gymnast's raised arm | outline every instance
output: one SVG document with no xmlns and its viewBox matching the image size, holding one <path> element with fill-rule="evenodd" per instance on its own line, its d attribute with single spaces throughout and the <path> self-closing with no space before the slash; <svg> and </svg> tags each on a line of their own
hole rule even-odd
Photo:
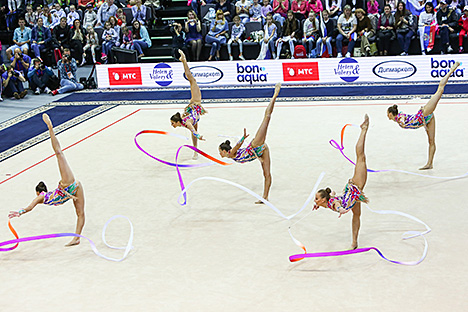
<svg viewBox="0 0 468 312">
<path fill-rule="evenodd" d="M 229 154 L 229 157 L 235 157 L 235 154 L 236 156 L 238 150 L 242 145 L 245 139 L 249 136 L 246 132 L 246 128 L 244 128 L 244 134 L 242 138 L 239 141 L 231 150 Z"/>
<path fill-rule="evenodd" d="M 19 217 L 24 214 L 31 211 L 39 204 L 43 203 L 44 201 L 44 195 L 38 195 L 27 207 L 18 211 L 10 211 L 9 216 L 10 219 L 14 217 Z"/>
</svg>

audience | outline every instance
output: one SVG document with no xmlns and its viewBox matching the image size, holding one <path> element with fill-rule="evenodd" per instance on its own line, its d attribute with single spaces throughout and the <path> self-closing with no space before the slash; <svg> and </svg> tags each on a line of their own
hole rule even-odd
<svg viewBox="0 0 468 312">
<path fill-rule="evenodd" d="M 348 39 L 349 41 L 347 50 L 346 57 L 350 57 L 354 47 L 356 38 L 357 21 L 356 17 L 352 14 L 350 5 L 345 5 L 344 9 L 344 13 L 339 17 L 337 27 L 339 33 L 337 36 L 336 41 L 337 53 L 337 57 L 342 58 L 342 43 L 344 39 Z"/>
<path fill-rule="evenodd" d="M 10 66 L 17 71 L 22 73 L 22 74 L 25 78 L 30 67 L 31 59 L 27 54 L 22 53 L 22 51 L 18 48 L 17 47 L 14 51 L 14 56 L 9 60 L 11 61 Z"/>
<path fill-rule="evenodd" d="M 230 38 L 228 42 L 227 41 L 227 45 L 229 56 L 230 61 L 232 61 L 233 60 L 232 51 L 231 47 L 232 43 L 237 43 L 239 46 L 240 55 L 239 53 L 239 59 L 244 60 L 246 59 L 243 56 L 243 45 L 242 38 L 245 32 L 245 28 L 244 24 L 241 23 L 241 20 L 239 16 L 235 16 L 234 19 L 234 24 L 231 29 Z"/>
<path fill-rule="evenodd" d="M 202 41 L 203 37 L 201 31 L 201 23 L 194 11 L 190 10 L 187 14 L 188 18 L 185 23 L 185 31 L 187 35 L 186 40 L 187 44 L 191 47 L 191 59 L 194 61 L 200 61 L 200 56 L 202 49 L 203 44 Z"/>
<path fill-rule="evenodd" d="M 73 26 L 71 30 L 70 47 L 73 51 L 73 54 L 74 58 L 78 61 L 78 65 L 83 63 L 83 56 L 82 58 L 83 52 L 84 52 L 83 47 L 86 43 L 86 33 L 84 29 L 81 25 L 80 19 L 76 19 L 73 24 Z"/>
<path fill-rule="evenodd" d="M 432 25 L 436 23 L 436 16 L 434 12 L 434 7 L 431 1 L 425 4 L 425 11 L 421 12 L 419 16 L 418 29 L 420 40 L 421 54 L 424 55 L 432 50 L 432 48 L 428 46 L 429 37 L 426 41 L 424 35 L 426 32 L 426 28 L 429 27 L 429 32 Z M 433 30 L 435 36 L 435 26 Z"/>
<path fill-rule="evenodd" d="M 441 54 L 451 53 L 453 50 L 449 42 L 449 37 L 450 33 L 454 33 L 458 22 L 452 9 L 448 8 L 446 0 L 440 0 L 439 5 L 440 7 L 436 14 L 437 23 L 439 26 L 439 31 L 440 39 L 439 43 L 441 52 Z"/>
<path fill-rule="evenodd" d="M 107 22 L 110 17 L 116 15 L 117 7 L 114 3 L 114 0 L 106 0 L 100 7 L 97 14 L 97 20 L 96 27 L 100 27 L 99 26 L 103 27 L 104 23 Z"/>
<path fill-rule="evenodd" d="M 28 43 L 29 44 L 31 40 L 31 30 L 30 28 L 25 26 L 26 23 L 24 18 L 20 17 L 18 21 L 18 23 L 19 27 L 14 30 L 13 39 L 13 41 L 14 45 L 10 47 L 6 50 L 6 54 L 9 59 L 12 57 L 13 51 L 18 48 L 19 49 L 26 55 L 28 54 L 29 47 Z"/>
<path fill-rule="evenodd" d="M 395 23 L 398 41 L 401 49 L 403 50 L 400 55 L 404 56 L 408 55 L 408 52 L 412 37 L 414 34 L 413 28 L 415 25 L 415 20 L 413 15 L 407 10 L 404 2 L 400 1 L 397 7 L 397 11 L 395 14 Z M 446 1 L 442 0 L 440 1 Z"/>
<path fill-rule="evenodd" d="M 31 38 L 32 43 L 31 47 L 34 52 L 35 57 L 40 59 L 41 57 L 41 53 L 45 51 L 50 45 L 52 37 L 51 38 L 51 33 L 49 28 L 43 26 L 43 20 L 40 16 L 37 21 L 37 25 L 32 29 Z"/>
<path fill-rule="evenodd" d="M 144 56 L 144 51 L 152 46 L 152 43 L 147 30 L 145 26 L 141 25 L 142 24 L 138 21 L 134 21 L 133 24 L 133 49 L 137 50 L 139 58 Z"/>
<path fill-rule="evenodd" d="M 39 58 L 32 59 L 32 64 L 29 70 L 27 75 L 29 82 L 31 91 L 32 89 L 36 95 L 38 95 L 43 92 L 44 93 L 52 93 L 48 86 L 50 80 L 54 75 L 53 71 L 43 64 Z"/>
<path fill-rule="evenodd" d="M 2 74 L 2 82 L 3 90 L 2 94 L 8 97 L 13 97 L 17 99 L 22 99 L 27 95 L 28 91 L 24 88 L 23 84 L 26 80 L 23 75 L 20 71 L 16 71 L 12 66 L 8 66 L 6 71 Z"/>
<path fill-rule="evenodd" d="M 310 11 L 309 14 L 308 19 L 305 20 L 303 26 L 303 37 L 302 42 L 307 52 L 308 57 L 312 57 L 312 52 L 314 48 L 315 44 L 319 38 L 319 33 L 320 29 L 318 19 L 317 19 L 314 11 Z"/>
<path fill-rule="evenodd" d="M 60 75 L 60 84 L 61 88 L 52 91 L 52 95 L 61 94 L 78 90 L 82 90 L 84 87 L 82 84 L 77 82 L 76 74 L 77 68 L 76 60 L 70 56 L 70 48 L 64 48 L 63 53 L 62 59 L 58 61 L 58 68 Z"/>
<path fill-rule="evenodd" d="M 271 12 L 266 15 L 266 22 L 264 28 L 264 32 L 263 39 L 261 42 L 261 49 L 257 60 L 261 60 L 265 59 L 268 51 L 274 60 L 276 57 L 275 48 L 275 44 L 277 37 L 277 27 L 275 23 L 273 23 L 273 16 Z"/>
<path fill-rule="evenodd" d="M 84 65 L 86 61 L 86 52 L 89 48 L 91 50 L 92 60 L 94 65 L 96 62 L 96 54 L 95 50 L 99 45 L 99 39 L 96 33 L 92 27 L 93 26 L 89 26 L 87 27 L 86 40 L 86 44 L 83 48 L 83 54 L 82 58 L 83 60 L 81 65 Z"/>
<path fill-rule="evenodd" d="M 205 38 L 206 42 L 207 43 L 212 45 L 208 61 L 211 61 L 214 57 L 216 61 L 220 60 L 220 53 L 221 45 L 226 43 L 226 33 L 228 33 L 229 29 L 228 23 L 222 10 L 217 10 L 216 15 L 216 19 L 211 22 L 210 29 L 208 33 Z"/>
<path fill-rule="evenodd" d="M 379 55 L 384 56 L 388 55 L 388 51 L 390 50 L 390 46 L 393 38 L 397 37 L 396 36 L 394 30 L 395 24 L 395 20 L 394 16 L 391 12 L 391 7 L 388 3 L 384 7 L 384 13 L 380 15 L 378 23 L 378 29 L 377 33 L 378 39 L 377 43 L 378 47 Z"/>
</svg>

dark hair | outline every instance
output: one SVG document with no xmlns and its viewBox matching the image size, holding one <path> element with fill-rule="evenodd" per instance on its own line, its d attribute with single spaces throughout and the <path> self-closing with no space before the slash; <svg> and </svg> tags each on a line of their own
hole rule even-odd
<svg viewBox="0 0 468 312">
<path fill-rule="evenodd" d="M 387 112 L 393 114 L 394 116 L 398 115 L 398 107 L 395 103 L 394 105 L 388 108 Z"/>
<path fill-rule="evenodd" d="M 326 189 L 322 189 L 318 191 L 318 192 L 322 198 L 324 198 L 328 201 L 329 201 L 331 192 L 332 192 L 330 188 L 327 187 Z"/>
<path fill-rule="evenodd" d="M 176 122 L 181 122 L 182 120 L 181 116 L 179 112 L 177 112 L 177 113 L 172 116 L 171 116 L 170 120 Z"/>
<path fill-rule="evenodd" d="M 39 182 L 35 189 L 37 193 L 38 192 L 40 193 L 43 192 L 47 192 L 47 188 L 44 182 L 40 181 L 42 182 Z"/>
<path fill-rule="evenodd" d="M 434 6 L 432 2 L 426 2 L 425 6 L 425 10 L 428 5 L 431 9 L 431 13 L 434 13 Z"/>
<path fill-rule="evenodd" d="M 390 10 L 392 9 L 390 5 L 391 4 L 385 4 L 384 6 L 384 10 L 387 6 Z"/>
<path fill-rule="evenodd" d="M 221 143 L 219 147 L 220 149 L 228 152 L 229 151 L 232 149 L 230 143 L 230 141 L 228 140 L 224 141 L 226 142 Z"/>
<path fill-rule="evenodd" d="M 18 21 L 22 20 L 25 21 L 25 19 L 22 15 L 21 17 L 19 17 Z"/>
</svg>

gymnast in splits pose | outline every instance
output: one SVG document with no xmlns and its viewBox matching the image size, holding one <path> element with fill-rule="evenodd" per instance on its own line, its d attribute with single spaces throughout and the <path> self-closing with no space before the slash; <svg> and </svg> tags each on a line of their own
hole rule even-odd
<svg viewBox="0 0 468 312">
<path fill-rule="evenodd" d="M 175 114 L 170 118 L 171 124 L 174 128 L 179 127 L 185 127 L 192 132 L 192 137 L 193 145 L 196 149 L 197 145 L 197 140 L 204 140 L 202 136 L 197 132 L 198 128 L 198 124 L 201 115 L 202 115 L 208 112 L 202 107 L 201 102 L 201 93 L 196 81 L 191 72 L 187 63 L 185 55 L 183 51 L 179 49 L 180 56 L 179 60 L 183 63 L 185 75 L 190 83 L 191 93 L 191 99 L 189 105 L 185 108 L 185 112 L 181 115 L 179 112 Z M 193 159 L 197 159 L 198 153 L 194 151 Z"/>
<path fill-rule="evenodd" d="M 433 114 L 444 91 L 444 88 L 447 83 L 449 78 L 460 64 L 459 62 L 455 62 L 448 73 L 440 80 L 439 86 L 436 92 L 426 104 L 414 115 L 405 114 L 398 111 L 398 106 L 394 105 L 388 108 L 387 113 L 389 120 L 395 121 L 401 127 L 405 129 L 416 129 L 424 126 L 428 137 L 429 148 L 427 164 L 420 168 L 420 170 L 433 169 L 433 161 L 436 149 L 435 140 L 435 118 Z"/>
<path fill-rule="evenodd" d="M 264 177 L 264 187 L 263 198 L 267 201 L 272 181 L 270 170 L 270 159 L 269 148 L 265 142 L 268 127 L 271 117 L 276 99 L 281 89 L 281 83 L 276 83 L 274 94 L 269 104 L 266 109 L 264 118 L 254 138 L 246 148 L 241 148 L 244 141 L 249 135 L 246 133 L 246 129 L 244 127 L 244 135 L 236 145 L 232 148 L 228 139 L 219 146 L 219 152 L 221 156 L 230 158 L 239 163 L 243 163 L 252 161 L 258 158 L 260 161 L 262 166 Z M 263 201 L 257 201 L 256 204 L 263 204 Z"/>
<path fill-rule="evenodd" d="M 77 216 L 76 234 L 81 234 L 85 221 L 85 215 L 84 208 L 85 204 L 84 193 L 81 183 L 76 180 L 61 149 L 59 142 L 54 134 L 52 122 L 47 114 L 43 114 L 43 119 L 48 127 L 49 132 L 53 149 L 57 158 L 61 179 L 58 186 L 54 191 L 48 192 L 45 184 L 41 181 L 36 187 L 36 193 L 37 197 L 25 208 L 18 211 L 10 211 L 9 218 L 18 217 L 33 210 L 37 204 L 41 204 L 58 206 L 63 204 L 72 198 L 74 204 Z M 74 237 L 66 246 L 78 245 L 80 242 L 80 237 Z"/>
<path fill-rule="evenodd" d="M 350 249 L 356 249 L 358 246 L 358 236 L 360 225 L 361 206 L 360 202 L 368 203 L 368 199 L 363 195 L 363 190 L 367 180 L 367 171 L 365 151 L 365 141 L 367 132 L 369 125 L 369 118 L 366 113 L 364 121 L 361 125 L 361 131 L 360 136 L 356 145 L 356 163 L 353 177 L 349 180 L 344 189 L 344 195 L 336 196 L 334 192 L 329 188 L 319 190 L 316 194 L 314 202 L 315 202 L 314 211 L 320 207 L 330 208 L 332 210 L 339 213 L 339 217 L 350 210 L 353 212 L 352 227 L 352 244 Z"/>
</svg>

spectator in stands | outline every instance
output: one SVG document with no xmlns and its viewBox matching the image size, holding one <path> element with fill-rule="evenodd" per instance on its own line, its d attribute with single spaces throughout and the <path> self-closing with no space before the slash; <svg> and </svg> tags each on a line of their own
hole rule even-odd
<svg viewBox="0 0 468 312">
<path fill-rule="evenodd" d="M 457 14 L 457 16 L 458 16 L 462 15 L 461 6 L 461 2 L 463 2 L 463 0 L 451 0 L 449 4 L 448 2 L 449 9 L 453 9 L 451 10 Z"/>
<path fill-rule="evenodd" d="M 315 47 L 315 43 L 316 43 L 320 36 L 320 29 L 318 20 L 314 11 L 311 10 L 309 13 L 308 19 L 305 20 L 303 26 L 303 35 L 302 42 L 307 52 L 308 57 L 315 57 L 317 54 L 312 52 Z"/>
<path fill-rule="evenodd" d="M 11 58 L 16 48 L 19 48 L 23 53 L 27 55 L 28 54 L 30 39 L 31 41 L 31 30 L 30 28 L 25 26 L 25 21 L 24 17 L 20 17 L 18 21 L 19 27 L 14 30 L 13 40 L 14 44 L 14 45 L 10 47 L 6 50 L 6 54 L 8 58 Z"/>
<path fill-rule="evenodd" d="M 187 35 L 186 40 L 187 44 L 191 47 L 192 57 L 192 61 L 199 61 L 202 48 L 203 44 L 202 42 L 201 25 L 200 21 L 194 11 L 190 10 L 187 14 L 188 18 L 185 23 L 185 31 Z"/>
<path fill-rule="evenodd" d="M 257 60 L 261 60 L 265 59 L 266 54 L 269 50 L 273 58 L 276 58 L 275 48 L 275 44 L 277 37 L 277 27 L 275 23 L 273 21 L 273 16 L 271 12 L 267 14 L 266 19 L 266 23 L 264 27 L 264 37 L 261 43 L 261 49 L 258 57 Z"/>
<path fill-rule="evenodd" d="M 38 95 L 42 92 L 46 93 L 50 93 L 51 91 L 47 86 L 49 83 L 49 81 L 54 74 L 53 71 L 43 64 L 40 59 L 36 58 L 32 60 L 32 65 L 29 70 L 27 75 L 28 77 L 31 90 L 33 90 L 36 95 Z"/>
<path fill-rule="evenodd" d="M 404 2 L 400 1 L 397 7 L 397 11 L 395 14 L 395 23 L 398 41 L 402 50 L 403 50 L 400 55 L 404 56 L 408 54 L 409 48 L 411 41 L 412 37 L 414 34 L 413 28 L 415 25 L 415 20 L 413 15 L 407 10 Z"/>
<path fill-rule="evenodd" d="M 2 74 L 3 95 L 10 97 L 14 97 L 17 99 L 22 99 L 27 95 L 28 91 L 24 89 L 23 84 L 26 80 L 20 71 L 16 71 L 12 66 L 8 66 L 6 71 Z"/>
<path fill-rule="evenodd" d="M 2 45 L 0 40 L 0 65 L 3 65 L 4 63 L 3 57 L 1 51 L 4 51 L 2 49 Z"/>
<path fill-rule="evenodd" d="M 71 28 L 74 23 L 75 20 L 79 20 L 80 18 L 80 17 L 74 5 L 71 5 L 70 7 L 70 11 L 67 16 L 67 23 Z"/>
<path fill-rule="evenodd" d="M 67 17 L 67 16 L 65 12 L 60 6 L 58 3 L 56 3 L 53 9 L 50 11 L 52 16 L 52 21 L 48 27 L 51 29 L 55 28 L 60 22 L 60 19 L 63 17 Z"/>
<path fill-rule="evenodd" d="M 391 7 L 388 3 L 384 7 L 384 12 L 380 15 L 378 23 L 378 28 L 377 35 L 379 40 L 377 42 L 378 47 L 379 55 L 388 55 L 388 51 L 389 51 L 392 39 L 395 38 L 395 34 L 394 30 L 395 24 L 395 20 L 394 16 L 391 11 Z"/>
<path fill-rule="evenodd" d="M 22 6 L 21 0 L 8 0 L 8 7 L 9 11 L 6 16 L 7 30 L 9 31 L 16 26 L 16 23 L 18 19 L 18 17 L 21 13 L 21 4 Z"/>
<path fill-rule="evenodd" d="M 345 5 L 351 6 L 350 7 L 352 12 L 353 12 L 357 9 L 360 8 L 364 10 L 368 9 L 366 7 L 366 5 L 365 0 L 346 0 Z"/>
<path fill-rule="evenodd" d="M 139 21 L 134 21 L 133 24 L 133 47 L 134 51 L 136 49 L 139 55 L 139 57 L 143 57 L 144 55 L 144 50 L 151 47 L 152 43 L 149 36 L 148 32 L 145 26 L 141 25 Z"/>
<path fill-rule="evenodd" d="M 93 9 L 93 5 L 90 3 L 88 3 L 86 7 L 86 11 L 84 14 L 83 25 L 87 30 L 89 26 L 94 27 L 97 21 L 97 15 L 95 11 Z"/>
<path fill-rule="evenodd" d="M 249 21 L 252 22 L 262 22 L 262 16 L 261 11 L 262 7 L 259 3 L 259 0 L 253 0 L 253 2 L 250 8 L 249 9 L 249 17 L 250 15 Z"/>
<path fill-rule="evenodd" d="M 65 48 L 70 48 L 71 29 L 70 28 L 67 23 L 67 18 L 65 17 L 61 17 L 59 25 L 56 26 L 53 31 L 53 37 L 58 45 L 58 46 L 62 52 Z"/>
<path fill-rule="evenodd" d="M 465 35 L 468 34 L 468 5 L 466 5 L 463 9 L 463 14 L 460 18 L 458 22 L 458 23 L 461 28 L 459 35 L 459 53 L 463 53 L 464 51 L 463 44 L 463 40 Z M 1 42 L 0 45 L 1 47 Z"/>
<path fill-rule="evenodd" d="M 123 26 L 122 29 L 122 42 L 120 46 L 122 48 L 131 50 L 133 45 L 133 40 L 132 33 L 126 26 Z"/>
<path fill-rule="evenodd" d="M 317 15 L 318 16 L 321 14 L 319 13 L 323 11 L 323 6 L 320 0 L 309 0 L 308 5 L 308 11 L 314 11 Z"/>
<path fill-rule="evenodd" d="M 379 13 L 379 4 L 377 0 L 369 0 L 367 3 L 367 12 L 368 14 L 373 16 L 378 17 Z"/>
<path fill-rule="evenodd" d="M 15 70 L 21 72 L 25 78 L 30 67 L 31 59 L 27 54 L 22 53 L 20 49 L 19 48 L 15 48 L 14 52 L 14 56 L 10 58 L 11 64 L 9 65 L 15 69 Z"/>
<path fill-rule="evenodd" d="M 327 11 L 328 9 L 329 14 L 329 18 L 339 19 L 337 18 L 342 14 L 341 9 L 342 4 L 342 0 L 324 0 L 325 2 L 325 7 Z"/>
<path fill-rule="evenodd" d="M 173 47 L 172 55 L 177 61 L 180 57 L 179 49 L 183 51 L 185 55 L 189 56 L 188 55 L 188 50 L 185 44 L 185 33 L 184 33 L 182 25 L 180 23 L 176 23 L 174 22 L 170 28 L 170 31 L 172 35 L 172 49 Z"/>
<path fill-rule="evenodd" d="M 294 13 L 297 19 L 298 19 L 301 21 L 306 19 L 308 10 L 308 1 L 306 0 L 293 0 L 291 4 L 291 9 Z"/>
<path fill-rule="evenodd" d="M 104 30 L 102 36 L 103 41 L 102 44 L 102 52 L 101 59 L 107 63 L 107 59 L 109 54 L 110 54 L 112 47 L 115 46 L 118 41 L 118 35 L 115 30 L 111 27 L 110 21 L 106 21 L 104 25 Z"/>
<path fill-rule="evenodd" d="M 117 6 L 114 4 L 114 0 L 106 0 L 100 7 L 97 14 L 97 20 L 96 27 L 102 27 L 107 20 L 112 16 L 115 16 L 117 10 Z"/>
<path fill-rule="evenodd" d="M 91 51 L 92 59 L 94 65 L 96 62 L 96 54 L 95 50 L 99 45 L 99 39 L 97 35 L 92 26 L 88 26 L 87 29 L 86 40 L 86 44 L 83 48 L 83 60 L 81 65 L 84 65 L 86 61 L 86 52 L 89 48 Z"/>
<path fill-rule="evenodd" d="M 91 5 L 92 8 L 94 5 L 94 0 L 78 0 L 78 9 L 80 9 L 83 13 L 83 14 L 87 11 L 88 5 Z"/>
<path fill-rule="evenodd" d="M 273 7 L 272 5 L 273 11 L 273 19 L 279 22 L 280 22 L 281 26 L 283 26 L 283 24 L 287 16 L 287 13 L 289 8 L 289 4 L 288 0 L 273 0 Z"/>
<path fill-rule="evenodd" d="M 241 19 L 242 24 L 249 22 L 250 18 L 249 14 L 249 10 L 251 6 L 251 4 L 249 0 L 238 0 L 235 4 L 236 9 L 236 13 Z"/>
<path fill-rule="evenodd" d="M 110 25 L 111 23 L 111 28 L 113 28 L 117 34 L 117 40 L 116 45 L 119 46 L 120 46 L 121 31 L 121 27 L 119 26 L 117 22 L 117 18 L 113 16 L 111 16 L 108 21 L 109 21 Z"/>
<path fill-rule="evenodd" d="M 48 47 L 51 42 L 52 36 L 51 38 L 51 33 L 49 28 L 43 26 L 43 20 L 44 19 L 40 18 L 37 21 L 37 25 L 32 29 L 31 38 L 32 43 L 31 47 L 34 52 L 36 58 L 41 58 L 41 52 L 45 51 Z"/>
<path fill-rule="evenodd" d="M 58 67 L 60 75 L 60 82 L 61 88 L 51 91 L 52 95 L 61 94 L 68 92 L 71 92 L 77 90 L 81 90 L 85 87 L 82 84 L 77 82 L 76 74 L 77 68 L 76 60 L 71 57 L 69 48 L 65 48 L 63 54 L 62 59 L 58 63 Z"/>
<path fill-rule="evenodd" d="M 270 4 L 269 0 L 263 0 L 263 5 L 261 11 L 263 22 L 264 25 L 266 22 L 266 18 L 268 14 L 273 12 L 272 6 Z"/>
<path fill-rule="evenodd" d="M 83 47 L 86 43 L 86 32 L 82 26 L 80 20 L 76 19 L 71 30 L 70 47 L 73 51 L 73 55 L 76 61 L 77 60 L 79 65 L 83 62 L 82 54 L 83 56 Z"/>
<path fill-rule="evenodd" d="M 397 7 L 397 0 L 385 0 L 385 4 L 388 4 L 391 8 L 391 10 L 392 14 L 396 13 Z"/>
<path fill-rule="evenodd" d="M 57 24 L 55 22 L 54 24 L 54 19 L 52 14 L 48 6 L 44 6 L 42 13 L 40 16 L 43 20 L 43 25 L 46 27 L 51 28 L 55 28 Z"/>
<path fill-rule="evenodd" d="M 133 18 L 132 23 L 136 20 L 140 22 L 140 24 L 145 25 L 146 25 L 146 10 L 147 10 L 146 6 L 142 4 L 142 0 L 136 0 L 136 4 L 135 5 L 131 7 Z"/>
<path fill-rule="evenodd" d="M 366 14 L 364 10 L 359 8 L 360 9 L 356 9 L 355 14 L 358 22 L 357 27 L 356 33 L 357 33 L 359 38 L 361 38 L 361 53 L 365 54 L 366 56 L 370 56 L 370 50 L 371 52 L 370 44 L 368 38 L 374 36 L 375 33 L 370 20 Z"/>
<path fill-rule="evenodd" d="M 434 7 L 432 3 L 433 2 L 427 2 L 425 5 L 425 11 L 421 12 L 419 16 L 418 29 L 420 40 L 421 54 L 424 55 L 426 54 L 426 50 L 429 52 L 433 49 L 428 47 L 427 46 L 427 50 L 425 47 L 426 47 L 424 37 L 426 27 L 431 27 L 431 24 L 435 23 L 436 19 L 436 16 L 434 12 Z"/>
<path fill-rule="evenodd" d="M 325 27 L 321 30 L 321 36 L 317 41 L 317 55 L 321 57 L 323 56 L 324 50 L 322 46 L 324 42 L 325 42 L 327 49 L 327 53 L 328 51 L 327 57 L 329 57 L 333 55 L 331 43 L 333 37 L 334 29 L 334 23 L 332 19 L 330 19 L 328 10 L 324 10 L 322 13 L 323 17 L 323 22 Z"/>
<path fill-rule="evenodd" d="M 215 11 L 217 12 L 220 10 L 222 10 L 224 15 L 224 18 L 228 21 L 226 22 L 231 22 L 232 20 L 231 8 L 231 4 L 229 0 L 217 0 L 217 2 L 215 6 Z"/>
<path fill-rule="evenodd" d="M 126 15 L 125 14 L 122 8 L 119 8 L 116 12 L 117 25 L 120 25 L 118 26 L 123 27 L 127 25 Z"/>
<path fill-rule="evenodd" d="M 342 43 L 344 39 L 348 39 L 349 41 L 347 50 L 346 57 L 350 57 L 354 47 L 356 38 L 357 21 L 356 17 L 352 14 L 350 5 L 345 5 L 344 9 L 344 13 L 339 17 L 337 25 L 338 33 L 336 40 L 337 53 L 337 57 L 342 58 Z"/>
<path fill-rule="evenodd" d="M 446 0 L 440 0 L 439 4 L 440 8 L 436 14 L 437 22 L 439 26 L 440 44 L 441 54 L 450 53 L 454 51 L 450 45 L 449 38 L 449 33 L 454 33 L 457 26 L 457 19 L 456 15 L 453 10 L 448 8 Z"/>
<path fill-rule="evenodd" d="M 214 57 L 217 62 L 220 58 L 220 53 L 221 45 L 226 43 L 226 34 L 228 33 L 229 29 L 228 23 L 222 10 L 217 10 L 216 15 L 216 19 L 212 21 L 209 31 L 205 38 L 206 43 L 212 44 L 208 61 L 211 61 Z"/>
<path fill-rule="evenodd" d="M 282 38 L 279 38 L 276 42 L 276 46 L 277 52 L 276 59 L 279 59 L 281 54 L 282 48 L 284 42 L 288 42 L 289 44 L 291 59 L 294 59 L 294 49 L 295 45 L 294 44 L 300 36 L 299 37 L 300 31 L 299 23 L 295 17 L 293 12 L 290 9 L 287 14 L 287 19 L 283 25 L 282 31 Z"/>
<path fill-rule="evenodd" d="M 237 43 L 239 46 L 240 55 L 239 53 L 239 59 L 244 60 L 246 59 L 243 56 L 243 47 L 242 36 L 243 36 L 245 32 L 245 28 L 244 24 L 242 24 L 239 16 L 235 16 L 234 19 L 234 24 L 231 29 L 230 40 L 227 42 L 227 46 L 229 55 L 230 62 L 231 61 L 233 60 L 232 51 L 231 47 L 232 43 Z"/>
<path fill-rule="evenodd" d="M 34 13 L 31 5 L 27 5 L 26 7 L 26 11 L 25 18 L 26 26 L 31 28 L 31 29 L 36 25 L 37 21 L 37 15 L 35 14 Z"/>
</svg>

